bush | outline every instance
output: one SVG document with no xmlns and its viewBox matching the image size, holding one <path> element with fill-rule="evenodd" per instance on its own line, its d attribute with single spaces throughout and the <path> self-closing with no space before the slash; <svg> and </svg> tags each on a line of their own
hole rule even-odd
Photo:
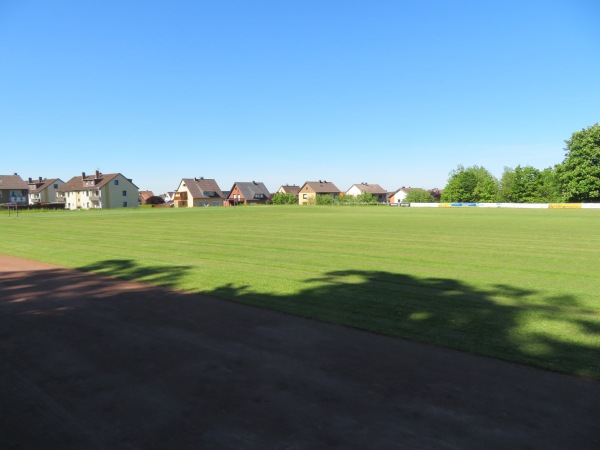
<svg viewBox="0 0 600 450">
<path fill-rule="evenodd" d="M 274 195 L 273 196 L 271 200 L 272 203 L 278 205 L 286 205 L 298 204 L 298 200 L 296 196 L 296 195 L 289 193 L 278 193 Z"/>
<path fill-rule="evenodd" d="M 325 194 L 317 194 L 316 197 L 316 204 L 319 205 L 331 205 L 334 203 L 334 199 L 331 195 Z"/>
<path fill-rule="evenodd" d="M 162 197 L 156 196 L 152 196 L 148 198 L 145 203 L 147 205 L 156 205 L 165 203 L 165 201 Z"/>
<path fill-rule="evenodd" d="M 435 201 L 434 197 L 427 191 L 420 189 L 416 189 L 409 192 L 403 202 L 410 203 L 434 203 Z"/>
</svg>

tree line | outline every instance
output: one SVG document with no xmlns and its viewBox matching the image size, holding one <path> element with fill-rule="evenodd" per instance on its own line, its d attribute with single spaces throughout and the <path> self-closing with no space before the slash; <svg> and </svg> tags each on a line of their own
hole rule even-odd
<svg viewBox="0 0 600 450">
<path fill-rule="evenodd" d="M 562 163 L 542 170 L 529 166 L 506 167 L 500 179 L 496 179 L 488 170 L 480 166 L 465 167 L 460 165 L 450 173 L 449 180 L 441 196 L 441 202 L 500 202 L 523 203 L 572 202 L 600 202 L 600 125 L 596 124 L 573 134 L 566 142 L 565 157 Z"/>
</svg>

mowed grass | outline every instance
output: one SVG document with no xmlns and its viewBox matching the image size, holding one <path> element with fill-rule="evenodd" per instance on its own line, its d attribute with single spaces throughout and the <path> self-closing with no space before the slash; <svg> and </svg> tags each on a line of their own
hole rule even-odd
<svg viewBox="0 0 600 450">
<path fill-rule="evenodd" d="M 600 378 L 600 211 L 578 210 L 436 209 L 377 207 L 258 207 L 165 209 L 23 213 L 17 218 L 0 213 L 0 231 L 5 238 L 0 252 L 74 268 L 186 290 L 391 335 L 410 338 L 592 378 Z"/>
</svg>

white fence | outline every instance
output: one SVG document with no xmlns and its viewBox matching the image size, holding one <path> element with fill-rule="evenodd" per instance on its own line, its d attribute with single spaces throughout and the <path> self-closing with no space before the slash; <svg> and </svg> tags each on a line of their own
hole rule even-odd
<svg viewBox="0 0 600 450">
<path fill-rule="evenodd" d="M 529 204 L 515 203 L 410 203 L 410 207 L 424 207 L 431 208 L 446 207 L 450 208 L 455 207 L 469 207 L 492 208 L 505 208 L 528 209 L 600 209 L 600 203 L 533 203 Z"/>
</svg>

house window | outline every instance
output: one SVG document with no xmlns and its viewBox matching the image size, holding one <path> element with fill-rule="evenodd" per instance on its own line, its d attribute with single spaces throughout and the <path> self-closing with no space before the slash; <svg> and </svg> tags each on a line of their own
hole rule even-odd
<svg viewBox="0 0 600 450">
<path fill-rule="evenodd" d="M 307 199 L 307 194 L 303 194 L 303 199 Z"/>
<path fill-rule="evenodd" d="M 54 184 L 53 187 L 54 189 L 58 189 L 58 184 Z"/>
<path fill-rule="evenodd" d="M 117 179 L 118 180 L 114 180 L 114 184 L 115 186 L 119 185 L 119 180 Z"/>
<path fill-rule="evenodd" d="M 123 207 L 127 207 L 127 202 L 123 202 L 122 205 Z"/>
<path fill-rule="evenodd" d="M 125 190 L 122 191 L 122 196 L 127 196 L 127 191 Z"/>
</svg>

